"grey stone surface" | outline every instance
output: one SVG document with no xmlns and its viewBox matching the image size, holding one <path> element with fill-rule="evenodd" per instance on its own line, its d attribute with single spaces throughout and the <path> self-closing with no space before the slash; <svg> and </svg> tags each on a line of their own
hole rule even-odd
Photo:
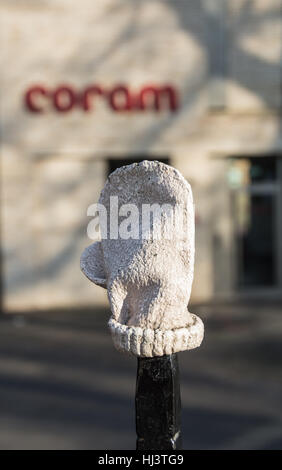
<svg viewBox="0 0 282 470">
<path fill-rule="evenodd" d="M 139 356 L 152 357 L 195 348 L 201 344 L 204 330 L 202 321 L 187 310 L 192 287 L 194 264 L 194 208 L 191 187 L 178 170 L 157 161 L 143 161 L 143 162 L 125 166 L 117 170 L 110 175 L 101 194 L 99 201 L 106 209 L 108 215 L 112 213 L 112 199 L 118 197 L 116 210 L 120 211 L 122 207 L 129 208 L 132 203 L 138 212 L 133 223 L 139 225 L 138 236 L 125 239 L 120 232 L 113 237 L 112 220 L 108 220 L 107 226 L 102 230 L 102 240 L 93 244 L 84 251 L 81 258 L 81 269 L 90 280 L 99 285 L 107 288 L 112 314 L 109 324 L 115 346 L 119 349 Z M 146 205 L 158 204 L 161 208 L 166 204 L 171 210 L 164 211 L 156 218 L 152 217 L 147 226 L 141 216 Z M 183 226 L 176 225 L 176 217 L 182 216 Z"/>
</svg>

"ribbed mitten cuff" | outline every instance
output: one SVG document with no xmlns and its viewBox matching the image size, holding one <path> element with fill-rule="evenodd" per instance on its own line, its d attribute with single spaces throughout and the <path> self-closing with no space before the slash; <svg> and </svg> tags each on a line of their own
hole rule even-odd
<svg viewBox="0 0 282 470">
<path fill-rule="evenodd" d="M 124 325 L 111 318 L 108 323 L 112 336 L 115 347 L 120 351 L 127 352 L 135 356 L 148 357 L 160 356 L 167 355 L 181 351 L 192 349 L 199 347 L 203 339 L 204 333 L 204 326 L 202 320 L 194 314 L 191 314 L 193 322 L 186 327 L 172 330 L 148 329 L 144 329 L 137 327 Z"/>
</svg>

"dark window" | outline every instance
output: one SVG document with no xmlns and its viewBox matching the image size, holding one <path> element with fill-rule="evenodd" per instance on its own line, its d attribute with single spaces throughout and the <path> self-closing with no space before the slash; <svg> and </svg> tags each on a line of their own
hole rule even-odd
<svg viewBox="0 0 282 470">
<path fill-rule="evenodd" d="M 249 203 L 249 213 L 250 223 L 246 231 L 241 236 L 241 248 L 242 252 L 241 269 L 239 280 L 240 287 L 249 286 L 267 286 L 275 284 L 275 259 L 274 232 L 275 200 L 274 195 L 264 194 L 260 195 L 251 195 Z"/>
<path fill-rule="evenodd" d="M 237 265 L 238 269 L 237 274 L 238 287 L 244 288 L 248 287 L 269 286 L 275 285 L 277 281 L 276 276 L 276 227 L 277 211 L 276 207 L 277 201 L 277 162 L 275 157 L 254 157 L 234 160 L 234 164 L 239 168 L 242 173 L 242 187 L 237 189 L 234 193 L 234 212 L 236 236 L 237 254 Z"/>
<path fill-rule="evenodd" d="M 259 182 L 267 182 L 276 180 L 276 157 L 268 157 L 264 158 L 260 157 L 255 157 L 251 159 L 250 174 L 250 179 L 252 183 Z"/>
<path fill-rule="evenodd" d="M 151 160 L 149 161 L 157 160 L 161 162 L 166 164 L 170 164 L 169 159 L 170 158 L 162 158 L 155 156 L 149 156 L 143 155 L 145 156 L 139 156 L 122 159 L 118 159 L 110 158 L 108 160 L 108 167 L 107 171 L 109 175 L 111 173 L 116 169 L 125 165 L 129 165 L 133 163 L 139 162 L 143 160 Z"/>
</svg>

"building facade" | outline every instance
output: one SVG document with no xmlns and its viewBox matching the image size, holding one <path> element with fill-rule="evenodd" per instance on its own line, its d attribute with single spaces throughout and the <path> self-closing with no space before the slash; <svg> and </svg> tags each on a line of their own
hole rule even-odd
<svg viewBox="0 0 282 470">
<path fill-rule="evenodd" d="M 105 305 L 107 296 L 102 289 L 90 284 L 80 272 L 79 260 L 82 249 L 92 242 L 87 236 L 87 208 L 97 200 L 109 171 L 128 162 L 149 159 L 164 161 L 179 169 L 192 186 L 196 213 L 196 259 L 192 298 L 194 302 L 245 296 L 282 296 L 282 191 L 281 73 L 282 41 L 281 0 L 101 0 L 76 2 L 72 0 L 2 0 L 0 8 L 1 34 L 5 47 L 1 54 L 1 232 L 3 303 L 5 311 L 33 309 Z"/>
</svg>

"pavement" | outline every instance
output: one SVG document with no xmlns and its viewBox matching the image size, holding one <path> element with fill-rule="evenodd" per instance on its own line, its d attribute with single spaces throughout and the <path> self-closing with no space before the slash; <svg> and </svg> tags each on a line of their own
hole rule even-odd
<svg viewBox="0 0 282 470">
<path fill-rule="evenodd" d="M 135 448 L 134 400 L 136 373 L 136 359 L 117 352 L 114 348 L 106 325 L 109 311 L 85 309 L 81 311 L 58 311 L 22 314 L 0 315 L 0 449 L 101 449 L 106 450 Z M 250 303 L 226 303 L 195 305 L 191 311 L 201 316 L 205 323 L 206 331 L 203 346 L 193 351 L 179 353 L 181 381 L 183 449 L 282 449 L 282 303 L 259 302 Z"/>
</svg>

